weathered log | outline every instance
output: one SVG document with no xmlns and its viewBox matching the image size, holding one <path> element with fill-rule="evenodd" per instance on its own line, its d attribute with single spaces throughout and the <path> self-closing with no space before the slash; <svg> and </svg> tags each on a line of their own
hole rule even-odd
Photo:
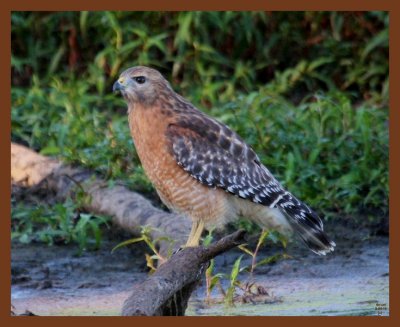
<svg viewBox="0 0 400 327">
<path fill-rule="evenodd" d="M 245 232 L 240 230 L 227 236 L 207 247 L 202 246 L 186 248 L 181 251 L 176 253 L 167 261 L 158 268 L 156 272 L 144 281 L 135 284 L 132 288 L 131 296 L 125 301 L 122 311 L 122 316 L 180 316 L 184 315 L 190 295 L 201 280 L 203 273 L 207 267 L 209 260 L 230 249 L 242 243 Z"/>
<path fill-rule="evenodd" d="M 92 172 L 64 164 L 57 160 L 43 156 L 28 148 L 11 142 L 11 178 L 14 183 L 28 187 L 32 187 L 53 192 L 59 200 L 63 200 L 75 193 L 78 187 L 84 190 L 90 199 L 86 205 L 85 209 L 91 212 L 111 216 L 115 224 L 130 232 L 135 234 L 139 232 L 141 226 L 147 225 L 153 228 L 151 235 L 154 239 L 161 237 L 167 237 L 175 241 L 174 249 L 184 244 L 189 234 L 191 223 L 187 217 L 166 212 L 153 206 L 150 202 L 142 196 L 119 185 L 111 187 Z M 160 254 L 165 254 L 168 248 L 167 243 L 160 242 Z"/>
</svg>

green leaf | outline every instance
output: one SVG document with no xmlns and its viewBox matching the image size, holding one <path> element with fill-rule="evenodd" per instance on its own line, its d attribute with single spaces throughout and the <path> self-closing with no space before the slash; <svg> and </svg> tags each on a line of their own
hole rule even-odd
<svg viewBox="0 0 400 327">
<path fill-rule="evenodd" d="M 291 257 L 285 254 L 276 254 L 274 255 L 273 255 L 263 259 L 256 263 L 256 267 L 260 266 L 265 265 L 271 264 L 277 262 L 278 260 L 290 258 Z"/>
<path fill-rule="evenodd" d="M 80 14 L 80 30 L 82 34 L 83 37 L 85 38 L 87 34 L 87 21 L 89 13 L 89 11 L 81 11 Z"/>
<path fill-rule="evenodd" d="M 57 146 L 53 145 L 50 145 L 45 147 L 40 150 L 40 154 L 45 155 L 53 155 L 60 154 L 60 148 Z"/>
<path fill-rule="evenodd" d="M 241 260 L 243 256 L 242 254 L 237 260 L 236 258 L 234 265 L 233 265 L 230 278 L 231 286 L 234 286 L 234 283 L 236 280 L 240 271 L 240 266 Z"/>
<path fill-rule="evenodd" d="M 246 248 L 244 244 L 240 245 L 239 244 L 238 248 L 243 251 L 249 255 L 253 257 L 254 255 L 254 253 L 250 250 L 247 248 Z"/>
<path fill-rule="evenodd" d="M 136 243 L 139 242 L 144 241 L 144 238 L 142 237 L 138 237 L 140 238 L 135 238 L 125 241 L 124 241 L 120 243 L 111 250 L 111 254 L 112 253 L 119 248 L 126 246 L 130 244 Z"/>
<path fill-rule="evenodd" d="M 388 47 L 389 45 L 389 30 L 390 29 L 386 28 L 373 37 L 367 44 L 364 49 L 361 55 L 361 59 L 364 60 L 368 55 L 370 53 L 376 48 L 379 47 Z"/>
<path fill-rule="evenodd" d="M 258 242 L 257 247 L 259 247 L 263 246 L 266 240 L 270 233 L 270 231 L 268 230 L 263 230 L 261 234 L 260 235 Z"/>
<path fill-rule="evenodd" d="M 321 66 L 325 65 L 334 61 L 334 59 L 330 57 L 322 57 L 317 59 L 312 61 L 312 62 L 308 64 L 307 71 L 310 72 L 314 71 L 315 70 Z"/>
</svg>

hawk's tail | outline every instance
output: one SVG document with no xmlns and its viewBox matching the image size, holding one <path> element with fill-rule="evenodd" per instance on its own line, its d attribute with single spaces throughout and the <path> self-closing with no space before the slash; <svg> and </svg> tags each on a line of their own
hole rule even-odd
<svg viewBox="0 0 400 327">
<path fill-rule="evenodd" d="M 330 252 L 334 251 L 335 243 L 331 240 L 329 238 L 323 230 L 323 229 L 318 226 L 310 226 L 309 217 L 306 216 L 306 218 L 299 221 L 295 217 L 294 219 L 287 214 L 290 218 L 291 225 L 300 237 L 307 245 L 311 250 L 317 254 L 321 255 L 325 255 Z"/>
<path fill-rule="evenodd" d="M 321 220 L 314 211 L 313 211 L 306 205 L 300 201 L 288 192 L 285 192 L 285 194 L 277 204 L 277 205 L 287 217 L 290 224 L 293 228 L 312 251 L 320 255 L 324 255 L 334 250 L 335 244 L 326 234 L 323 229 L 323 224 Z"/>
</svg>

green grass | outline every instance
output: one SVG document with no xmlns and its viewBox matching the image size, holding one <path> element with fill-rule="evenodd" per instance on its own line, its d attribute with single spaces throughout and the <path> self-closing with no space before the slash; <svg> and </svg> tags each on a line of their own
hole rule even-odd
<svg viewBox="0 0 400 327">
<path fill-rule="evenodd" d="M 387 12 L 270 12 L 66 12 L 62 13 L 14 12 L 12 16 L 12 109 L 11 114 L 12 140 L 25 144 L 43 154 L 91 169 L 112 183 L 120 180 L 131 189 L 153 198 L 155 193 L 140 164 L 131 139 L 123 100 L 111 93 L 112 84 L 123 69 L 140 64 L 157 68 L 170 80 L 173 88 L 207 113 L 225 123 L 240 134 L 257 152 L 261 160 L 288 189 L 324 216 L 353 219 L 361 213 L 373 222 L 388 214 L 388 36 L 389 20 Z M 13 203 L 13 221 L 16 227 L 22 221 L 25 227 L 32 208 L 22 203 Z M 34 226 L 40 222 L 32 219 L 32 228 L 16 228 L 15 232 L 26 231 L 26 239 L 40 239 Z M 43 223 L 48 219 L 51 226 L 58 209 L 48 206 L 41 218 Z M 240 226 L 253 230 L 251 225 L 241 220 Z"/>
</svg>

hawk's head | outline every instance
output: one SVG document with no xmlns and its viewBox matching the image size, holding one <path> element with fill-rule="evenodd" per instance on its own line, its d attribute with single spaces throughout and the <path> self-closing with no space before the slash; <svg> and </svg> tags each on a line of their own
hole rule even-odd
<svg viewBox="0 0 400 327">
<path fill-rule="evenodd" d="M 113 91 L 121 93 L 129 105 L 139 103 L 146 106 L 152 105 L 162 92 L 167 92 L 172 90 L 168 82 L 157 70 L 142 66 L 137 66 L 128 69 L 123 72 L 113 86 Z"/>
</svg>

